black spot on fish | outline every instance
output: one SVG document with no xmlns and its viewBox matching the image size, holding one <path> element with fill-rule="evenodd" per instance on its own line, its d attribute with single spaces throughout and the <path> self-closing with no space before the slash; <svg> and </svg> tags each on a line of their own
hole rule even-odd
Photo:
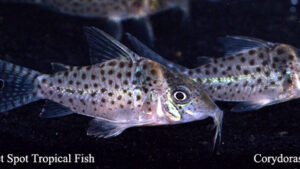
<svg viewBox="0 0 300 169">
<path fill-rule="evenodd" d="M 113 71 L 112 69 L 108 71 L 108 74 L 111 75 L 114 73 L 114 69 Z"/>
<path fill-rule="evenodd" d="M 256 70 L 257 72 L 261 72 L 261 68 L 259 67 L 257 67 Z"/>
<path fill-rule="evenodd" d="M 82 99 L 80 99 L 80 102 L 84 105 L 86 105 L 85 101 Z"/>
<path fill-rule="evenodd" d="M 87 71 L 91 70 L 91 66 L 87 66 L 86 69 Z"/>
<path fill-rule="evenodd" d="M 267 59 L 266 61 L 265 59 L 262 63 L 263 66 L 266 66 L 268 63 Z"/>
<path fill-rule="evenodd" d="M 114 81 L 110 80 L 108 81 L 109 85 L 112 85 L 114 83 L 112 82 Z"/>
<path fill-rule="evenodd" d="M 192 70 L 189 70 L 188 73 L 188 75 L 192 76 L 193 74 Z"/>
<path fill-rule="evenodd" d="M 294 60 L 294 56 L 292 55 L 288 55 L 288 59 L 290 60 Z"/>
<path fill-rule="evenodd" d="M 127 103 L 129 105 L 133 102 L 129 100 Z"/>
<path fill-rule="evenodd" d="M 222 71 L 222 75 L 226 76 L 225 75 L 227 74 L 226 71 Z"/>
<path fill-rule="evenodd" d="M 88 84 L 85 84 L 84 87 L 86 89 L 90 88 L 89 87 Z"/>
<path fill-rule="evenodd" d="M 143 70 L 146 70 L 147 69 L 147 65 L 145 64 L 143 64 Z"/>
<path fill-rule="evenodd" d="M 249 52 L 249 55 L 253 55 L 257 52 L 254 50 L 249 50 L 248 54 Z"/>
<path fill-rule="evenodd" d="M 116 103 L 112 100 L 111 103 L 113 105 Z"/>
<path fill-rule="evenodd" d="M 92 74 L 91 77 L 92 80 L 95 80 L 96 79 L 96 75 Z"/>
<path fill-rule="evenodd" d="M 50 89 L 49 94 L 52 95 L 53 93 L 52 89 L 51 91 Z"/>
<path fill-rule="evenodd" d="M 124 105 L 121 104 L 120 107 L 122 110 L 124 107 Z"/>
<path fill-rule="evenodd" d="M 293 82 L 291 78 L 290 78 L 286 81 L 290 84 L 292 84 L 292 82 Z"/>
<path fill-rule="evenodd" d="M 146 93 L 150 90 L 148 88 L 144 87 L 143 88 L 144 92 Z"/>
<path fill-rule="evenodd" d="M 227 69 L 227 71 L 230 71 L 232 69 L 231 66 L 228 66 Z"/>
<path fill-rule="evenodd" d="M 105 103 L 106 101 L 103 97 L 101 100 L 102 103 Z"/>
<path fill-rule="evenodd" d="M 122 75 L 123 74 L 119 72 L 117 75 L 117 78 L 121 79 Z"/>
<path fill-rule="evenodd" d="M 270 76 L 270 72 L 268 71 L 266 71 L 265 74 L 268 78 Z"/>
<path fill-rule="evenodd" d="M 137 101 L 141 100 L 141 96 L 139 95 L 137 95 L 136 98 Z"/>
<path fill-rule="evenodd" d="M 101 91 L 103 93 L 106 91 L 108 91 L 104 88 L 102 88 Z"/>
<path fill-rule="evenodd" d="M 218 70 L 215 66 L 213 69 L 213 73 L 215 74 L 219 71 Z"/>
<path fill-rule="evenodd" d="M 240 65 L 236 65 L 236 68 L 239 72 L 241 70 L 241 66 Z"/>
<path fill-rule="evenodd" d="M 120 95 L 116 98 L 119 100 L 123 99 L 122 98 L 122 96 Z"/>
<path fill-rule="evenodd" d="M 110 92 L 109 91 L 108 96 L 112 97 L 110 96 L 113 96 L 113 94 L 114 93 Z"/>
<path fill-rule="evenodd" d="M 197 73 L 201 73 L 201 69 L 200 68 L 196 68 L 196 71 Z"/>
<path fill-rule="evenodd" d="M 62 98 L 62 94 L 60 92 L 58 95 L 58 98 Z"/>
<path fill-rule="evenodd" d="M 259 53 L 259 55 L 258 55 L 260 59 L 263 59 L 264 57 L 264 53 Z"/>
<path fill-rule="evenodd" d="M 67 71 L 66 72 L 65 70 L 64 75 L 66 78 L 69 74 L 69 72 Z"/>
<path fill-rule="evenodd" d="M 272 80 L 270 84 L 272 85 L 275 85 L 275 82 L 273 81 Z"/>
<path fill-rule="evenodd" d="M 85 80 L 86 78 L 86 74 L 84 72 L 81 76 L 82 80 Z"/>
<path fill-rule="evenodd" d="M 73 84 L 73 80 L 69 80 L 69 85 L 72 85 Z"/>
<path fill-rule="evenodd" d="M 243 64 L 246 60 L 245 57 L 241 57 L 240 60 Z"/>
<path fill-rule="evenodd" d="M 260 84 L 262 81 L 262 79 L 260 78 L 258 79 L 257 80 L 257 84 Z"/>
<path fill-rule="evenodd" d="M 42 80 L 42 83 L 46 83 L 47 81 L 44 77 Z"/>
<path fill-rule="evenodd" d="M 95 97 L 96 93 L 97 92 L 93 92 L 89 95 L 91 95 L 91 97 Z"/>
<path fill-rule="evenodd" d="M 278 50 L 276 51 L 278 55 L 280 55 L 286 52 L 281 48 L 278 48 L 280 49 L 276 49 Z"/>
<path fill-rule="evenodd" d="M 94 88 L 98 88 L 98 84 L 96 83 L 93 84 Z"/>
<path fill-rule="evenodd" d="M 207 75 L 211 74 L 210 73 L 209 70 L 206 70 L 205 73 Z"/>
<path fill-rule="evenodd" d="M 278 57 L 274 57 L 273 60 L 275 62 L 279 62 L 279 58 Z"/>
<path fill-rule="evenodd" d="M 129 79 L 131 76 L 131 72 L 127 72 L 126 75 Z"/>
<path fill-rule="evenodd" d="M 246 87 L 248 84 L 247 80 L 243 85 L 243 87 Z"/>
<path fill-rule="evenodd" d="M 77 77 L 77 73 L 75 71 L 73 74 L 74 79 L 75 78 Z"/>
<path fill-rule="evenodd" d="M 122 68 L 126 65 L 125 64 L 124 62 L 120 62 L 119 65 L 120 68 Z"/>
<path fill-rule="evenodd" d="M 115 84 L 115 89 L 119 89 L 119 85 Z"/>
<path fill-rule="evenodd" d="M 252 58 L 249 62 L 249 64 L 253 66 L 255 64 L 255 60 L 253 59 Z"/>
<path fill-rule="evenodd" d="M 69 98 L 69 102 L 72 103 L 73 103 L 73 99 L 71 98 Z"/>
<path fill-rule="evenodd" d="M 116 61 L 112 61 L 107 64 L 110 66 L 115 66 L 116 65 Z"/>
<path fill-rule="evenodd" d="M 62 79 L 58 79 L 57 82 L 60 84 L 62 84 Z"/>
<path fill-rule="evenodd" d="M 82 82 L 78 81 L 76 83 L 77 86 L 81 85 L 81 83 Z"/>
<path fill-rule="evenodd" d="M 128 85 L 128 81 L 126 80 L 124 80 L 123 83 L 124 85 Z"/>
<path fill-rule="evenodd" d="M 227 57 L 228 60 L 234 60 L 234 57 L 232 56 Z"/>
<path fill-rule="evenodd" d="M 102 75 L 106 74 L 105 73 L 105 72 L 102 68 L 100 71 L 101 76 Z"/>
</svg>

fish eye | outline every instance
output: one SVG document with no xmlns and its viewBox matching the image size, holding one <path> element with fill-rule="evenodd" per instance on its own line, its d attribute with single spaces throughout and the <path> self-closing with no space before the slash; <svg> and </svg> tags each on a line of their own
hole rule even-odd
<svg viewBox="0 0 300 169">
<path fill-rule="evenodd" d="M 179 88 L 173 91 L 172 97 L 173 95 L 173 100 L 177 103 L 182 104 L 187 103 L 189 101 L 190 97 L 189 93 L 187 89 L 180 87 L 182 88 Z"/>
</svg>

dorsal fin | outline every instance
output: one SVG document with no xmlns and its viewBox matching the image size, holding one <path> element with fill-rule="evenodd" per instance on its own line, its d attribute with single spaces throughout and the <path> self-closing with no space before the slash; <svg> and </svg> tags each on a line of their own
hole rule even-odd
<svg viewBox="0 0 300 169">
<path fill-rule="evenodd" d="M 273 46 L 273 43 L 264 41 L 259 39 L 247 37 L 239 36 L 225 36 L 227 37 L 222 37 L 218 39 L 223 45 L 225 50 L 225 56 L 230 56 L 238 54 L 236 53 L 240 53 L 244 50 L 247 50 L 264 47 L 269 47 Z"/>
<path fill-rule="evenodd" d="M 51 63 L 52 69 L 55 73 L 56 72 L 64 71 L 70 69 L 70 66 L 59 63 L 53 62 Z"/>
<path fill-rule="evenodd" d="M 135 53 L 130 50 L 125 46 L 116 40 L 112 38 L 112 37 L 101 30 L 98 29 L 94 27 L 86 27 L 84 28 L 86 37 L 89 44 L 90 50 L 90 56 L 92 64 L 94 64 L 99 63 L 103 61 L 103 59 L 113 59 L 121 57 L 124 57 L 133 61 L 134 62 L 135 62 L 140 59 L 139 58 Z"/>
<path fill-rule="evenodd" d="M 128 33 L 126 33 L 127 38 L 130 43 L 134 49 L 137 53 L 138 54 L 144 57 L 159 63 L 173 70 L 177 71 L 181 71 L 187 69 L 177 64 L 170 61 L 169 61 L 158 54 L 144 44 L 135 37 L 132 35 Z"/>
</svg>

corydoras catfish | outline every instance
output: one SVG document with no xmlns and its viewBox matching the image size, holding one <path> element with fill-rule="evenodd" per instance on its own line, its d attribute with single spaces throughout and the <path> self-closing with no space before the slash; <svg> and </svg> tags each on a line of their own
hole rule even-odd
<svg viewBox="0 0 300 169">
<path fill-rule="evenodd" d="M 111 59 L 104 62 L 92 65 L 80 67 L 67 66 L 60 64 L 53 64 L 57 71 L 55 74 L 45 74 L 9 63 L 5 61 L 0 61 L 0 77 L 1 81 L 0 92 L 0 112 L 8 111 L 37 100 L 44 99 L 48 100 L 46 106 L 41 114 L 42 117 L 58 117 L 76 113 L 94 118 L 86 134 L 105 138 L 118 135 L 126 129 L 131 127 L 165 125 L 184 123 L 203 119 L 211 116 L 217 126 L 215 140 L 220 132 L 223 113 L 200 87 L 193 80 L 178 73 L 172 71 L 156 62 L 139 56 L 103 32 L 93 27 L 85 28 L 88 41 L 90 45 L 90 51 L 91 57 L 105 57 Z"/>
<path fill-rule="evenodd" d="M 34 4 L 65 14 L 89 18 L 105 18 L 109 20 L 111 29 L 109 31 L 118 39 L 120 39 L 122 35 L 122 29 L 121 20 L 134 19 L 138 22 L 134 25 L 141 28 L 139 29 L 143 32 L 144 36 L 149 36 L 150 40 L 153 40 L 153 34 L 152 27 L 149 21 L 148 16 L 170 9 L 174 8 L 181 9 L 183 16 L 183 20 L 188 17 L 189 9 L 189 4 L 188 0 L 0 0 L 0 2 L 13 3 L 23 3 Z"/>
<path fill-rule="evenodd" d="M 134 36 L 128 35 L 129 39 L 138 53 L 144 56 L 152 59 L 168 67 L 193 79 L 199 86 L 203 86 L 212 99 L 222 101 L 238 102 L 238 104 L 231 110 L 237 112 L 250 111 L 259 109 L 265 106 L 276 104 L 300 97 L 300 79 L 299 50 L 292 46 L 287 44 L 275 43 L 268 42 L 258 39 L 246 37 L 230 36 L 219 39 L 224 45 L 226 53 L 224 57 L 215 58 L 203 57 L 200 58 L 201 65 L 194 69 L 189 69 L 171 62 L 167 60 L 155 53 L 140 42 Z"/>
</svg>

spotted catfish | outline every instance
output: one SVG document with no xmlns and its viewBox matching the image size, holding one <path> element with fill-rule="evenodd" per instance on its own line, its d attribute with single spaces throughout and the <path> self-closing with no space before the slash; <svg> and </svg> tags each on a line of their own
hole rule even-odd
<svg viewBox="0 0 300 169">
<path fill-rule="evenodd" d="M 45 74 L 9 63 L 4 61 L 0 61 L 0 78 L 2 83 L 0 91 L 0 112 L 7 111 L 37 100 L 44 99 L 48 100 L 47 105 L 41 114 L 42 117 L 58 117 L 76 113 L 94 118 L 86 134 L 105 138 L 118 135 L 127 128 L 139 126 L 147 126 L 164 125 L 184 123 L 203 119 L 209 117 L 213 118 L 217 127 L 215 140 L 220 132 L 223 113 L 200 87 L 192 80 L 187 77 L 171 71 L 167 68 L 151 60 L 139 56 L 103 32 L 95 28 L 88 27 L 86 31 L 87 38 L 89 42 L 91 50 L 90 52 L 93 57 L 105 56 L 111 59 L 101 63 L 88 66 L 80 67 L 65 66 L 60 64 L 53 64 L 58 72 L 51 75 Z"/>
<path fill-rule="evenodd" d="M 138 21 L 136 25 L 144 32 L 144 36 L 148 35 L 153 40 L 153 34 L 151 25 L 147 17 L 149 16 L 168 9 L 177 8 L 181 10 L 184 17 L 182 18 L 187 18 L 189 9 L 188 0 L 0 0 L 0 2 L 4 2 L 25 3 L 34 4 L 48 8 L 58 12 L 70 15 L 85 17 L 90 18 L 105 18 L 112 22 L 110 22 L 111 29 L 110 29 L 116 38 L 120 39 L 122 34 L 122 30 L 121 21 L 128 19 L 137 19 Z"/>
<path fill-rule="evenodd" d="M 299 50 L 292 46 L 285 44 L 267 42 L 259 39 L 244 37 L 231 36 L 219 39 L 224 45 L 226 52 L 224 57 L 217 58 L 201 57 L 200 61 L 202 65 L 194 69 L 189 69 L 168 61 L 152 51 L 132 36 L 128 35 L 129 39 L 139 54 L 157 61 L 175 71 L 180 72 L 190 77 L 200 85 L 204 87 L 208 94 L 215 100 L 223 101 L 240 102 L 231 110 L 238 112 L 256 110 L 266 106 L 283 102 L 300 97 L 300 88 L 299 73 L 300 69 L 299 60 Z"/>
</svg>

